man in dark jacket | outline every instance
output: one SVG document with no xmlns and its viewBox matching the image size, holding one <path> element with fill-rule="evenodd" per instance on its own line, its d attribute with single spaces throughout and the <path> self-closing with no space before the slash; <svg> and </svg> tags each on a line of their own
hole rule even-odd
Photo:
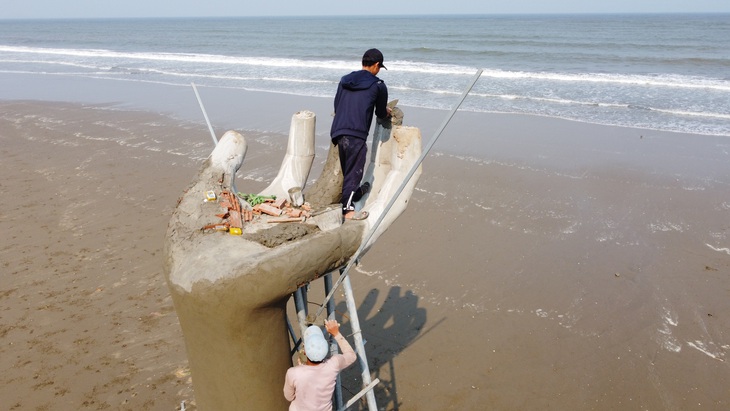
<svg viewBox="0 0 730 411">
<path fill-rule="evenodd" d="M 359 213 L 355 213 L 353 203 L 359 200 L 370 189 L 370 184 L 366 182 L 360 186 L 366 160 L 367 150 L 366 142 L 372 122 L 373 112 L 380 119 L 386 119 L 390 114 L 390 110 L 387 106 L 388 92 L 385 83 L 377 77 L 381 67 L 387 69 L 383 64 L 383 55 L 378 49 L 370 49 L 365 52 L 362 58 L 362 69 L 343 76 L 340 80 L 334 102 L 335 114 L 331 129 L 331 136 L 333 144 L 337 145 L 344 179 L 343 183 L 341 200 L 345 218 L 363 219 L 366 215 Z"/>
</svg>

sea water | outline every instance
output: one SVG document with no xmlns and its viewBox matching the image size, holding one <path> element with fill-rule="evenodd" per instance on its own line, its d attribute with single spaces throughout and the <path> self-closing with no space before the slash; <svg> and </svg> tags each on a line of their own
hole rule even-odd
<svg viewBox="0 0 730 411">
<path fill-rule="evenodd" d="M 204 86 L 322 97 L 333 97 L 339 77 L 359 67 L 361 54 L 373 46 L 384 52 L 386 68 L 379 75 L 403 106 L 450 109 L 478 69 L 485 70 L 461 109 L 478 112 L 519 113 L 601 124 L 730 137 L 730 14 L 644 14 L 640 15 L 545 15 L 223 18 L 56 20 L 8 20 L 0 22 L 0 75 L 30 74 L 58 77 L 80 77 L 189 86 L 191 82 Z"/>
</svg>

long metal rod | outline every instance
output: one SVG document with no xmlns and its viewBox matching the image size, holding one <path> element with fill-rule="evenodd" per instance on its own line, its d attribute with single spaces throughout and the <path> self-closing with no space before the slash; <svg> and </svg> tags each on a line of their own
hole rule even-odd
<svg viewBox="0 0 730 411">
<path fill-rule="evenodd" d="M 191 85 L 193 89 L 200 107 L 203 113 L 205 120 L 210 132 L 214 145 L 217 145 L 218 143 L 216 136 L 205 109 L 195 84 L 191 82 Z"/>
<path fill-rule="evenodd" d="M 307 303 L 306 299 L 306 295 L 303 291 L 306 285 L 299 288 L 295 291 L 293 295 L 294 299 L 294 303 L 298 321 L 300 338 L 293 337 L 294 342 L 294 346 L 291 352 L 292 355 L 298 350 L 300 345 L 301 345 L 304 332 L 307 327 L 306 318 L 306 307 Z"/>
<path fill-rule="evenodd" d="M 296 334 L 289 318 L 287 317 L 286 319 L 287 327 L 292 343 L 296 344 L 297 343 L 297 339 Z"/>
<path fill-rule="evenodd" d="M 341 409 L 343 406 L 343 401 L 341 379 L 340 375 L 338 372 L 336 379 L 335 389 L 333 393 L 334 397 L 333 401 L 335 409 Z M 325 295 L 329 292 L 333 284 L 332 277 L 332 271 L 324 275 L 324 285 Z M 327 318 L 330 320 L 335 320 L 335 307 L 334 300 L 330 300 L 327 305 Z M 339 353 L 338 344 L 334 341 L 330 341 L 330 351 L 333 355 Z"/>
<path fill-rule="evenodd" d="M 345 299 L 348 310 L 350 314 L 350 322 L 355 344 L 355 349 L 357 353 L 361 368 L 362 384 L 368 386 L 372 382 L 368 364 L 358 315 L 357 314 L 357 308 L 349 276 L 345 278 L 343 273 L 340 278 L 344 280 L 343 284 L 343 288 L 345 292 Z M 376 411 L 378 410 L 373 390 L 369 390 L 365 393 L 369 411 Z"/>
<path fill-rule="evenodd" d="M 358 260 L 368 243 L 387 214 L 394 204 L 433 146 L 442 133 L 482 74 L 483 70 L 479 69 L 466 89 L 461 96 L 458 102 L 447 116 L 432 138 L 426 146 L 421 155 L 404 179 L 402 183 L 385 208 L 383 212 L 375 223 L 362 243 L 356 252 L 345 267 L 340 277 L 334 285 L 332 289 L 325 299 L 322 305 L 317 311 L 316 318 L 320 316 L 327 303 L 332 297 L 334 293 L 339 287 L 351 268 Z"/>
</svg>

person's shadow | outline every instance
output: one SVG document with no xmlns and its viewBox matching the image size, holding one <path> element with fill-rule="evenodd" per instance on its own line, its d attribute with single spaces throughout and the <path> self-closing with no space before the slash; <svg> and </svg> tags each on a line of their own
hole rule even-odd
<svg viewBox="0 0 730 411">
<path fill-rule="evenodd" d="M 400 406 L 397 395 L 397 371 L 394 365 L 394 357 L 406 348 L 421 334 L 427 318 L 426 310 L 418 305 L 418 297 L 409 290 L 402 295 L 400 285 L 391 288 L 381 307 L 375 307 L 381 290 L 372 289 L 366 296 L 358 308 L 358 315 L 370 371 L 373 378 L 379 378 L 380 382 L 374 389 L 378 409 L 398 410 Z M 361 370 L 358 361 L 341 373 L 342 389 L 345 402 L 360 391 L 362 386 Z M 342 322 L 341 331 L 352 344 L 352 333 L 351 324 L 346 315 Z M 364 397 L 357 403 L 352 405 L 348 410 L 368 410 Z M 340 313 L 347 313 L 346 305 L 344 301 L 337 304 L 336 311 Z"/>
</svg>

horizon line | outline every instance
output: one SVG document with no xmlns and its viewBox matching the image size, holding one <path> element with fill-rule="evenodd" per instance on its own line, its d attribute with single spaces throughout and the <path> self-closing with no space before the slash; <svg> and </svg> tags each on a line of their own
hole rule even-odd
<svg viewBox="0 0 730 411">
<path fill-rule="evenodd" d="M 508 12 L 486 13 L 431 13 L 409 14 L 378 14 L 358 15 L 348 14 L 272 15 L 268 14 L 254 15 L 214 15 L 192 16 L 188 15 L 170 16 L 97 16 L 41 17 L 0 17 L 0 21 L 17 20 L 98 20 L 148 19 L 225 19 L 248 18 L 366 18 L 393 18 L 416 17 L 483 17 L 528 16 L 571 16 L 578 15 L 582 16 L 599 15 L 706 15 L 710 14 L 717 15 L 730 14 L 730 11 L 626 11 L 604 12 L 597 11 L 591 12 L 578 11 L 574 12 Z"/>
</svg>

